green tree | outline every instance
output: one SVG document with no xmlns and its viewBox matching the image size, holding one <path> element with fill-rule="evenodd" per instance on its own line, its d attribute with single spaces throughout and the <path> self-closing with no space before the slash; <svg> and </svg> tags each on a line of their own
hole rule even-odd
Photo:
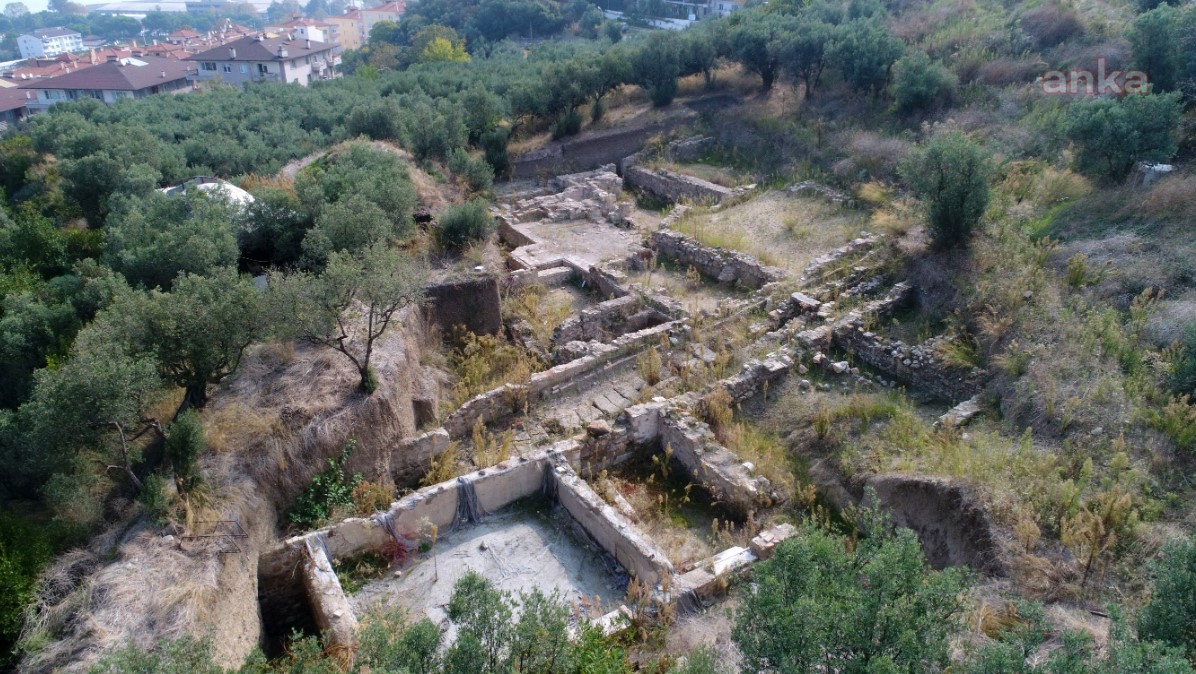
<svg viewBox="0 0 1196 674">
<path fill-rule="evenodd" d="M 849 552 L 845 540 L 807 523 L 799 536 L 779 545 L 774 558 L 758 566 L 753 575 L 757 588 L 747 595 L 732 634 L 748 670 L 794 674 L 821 671 L 849 673 L 896 672 L 920 673 L 942 671 L 948 661 L 948 643 L 963 608 L 960 596 L 967 583 L 959 570 L 931 571 L 926 567 L 919 542 L 910 530 L 890 531 L 886 528 L 874 529 Z"/>
<path fill-rule="evenodd" d="M 1178 18 L 1181 11 L 1170 5 L 1164 4 L 1135 18 L 1127 34 L 1131 46 L 1134 66 L 1147 73 L 1154 92 L 1164 92 L 1173 90 L 1177 85 L 1178 54 L 1175 49 L 1179 25 Z"/>
<path fill-rule="evenodd" d="M 954 74 L 942 66 L 934 63 L 926 53 L 919 49 L 912 49 L 896 62 L 893 69 L 893 92 L 898 111 L 909 112 L 928 109 L 938 104 L 948 102 L 955 90 L 957 82 Z"/>
<path fill-rule="evenodd" d="M 233 224 L 239 219 L 238 210 L 221 199 L 194 192 L 181 197 L 172 197 L 154 192 L 144 197 L 119 198 L 105 230 L 107 247 L 104 257 L 113 269 L 123 274 L 130 284 L 154 288 L 167 288 L 180 273 L 206 274 L 218 269 L 235 265 L 239 256 Z"/>
<path fill-rule="evenodd" d="M 332 252 L 323 273 L 299 272 L 287 275 L 270 273 L 271 305 L 278 314 L 274 323 L 282 336 L 296 338 L 336 350 L 352 362 L 360 376 L 360 389 L 371 394 L 378 384 L 371 362 L 375 345 L 403 308 L 422 303 L 426 274 L 423 265 L 400 251 L 391 249 L 384 244 L 376 244 L 360 255 Z"/>
<path fill-rule="evenodd" d="M 828 59 L 842 74 L 845 81 L 859 92 L 876 94 L 884 90 L 894 63 L 903 55 L 904 44 L 900 39 L 891 34 L 883 22 L 870 19 L 856 19 L 837 26 L 828 48 Z"/>
<path fill-rule="evenodd" d="M 241 230 L 239 244 L 244 258 L 264 263 L 289 264 L 298 261 L 302 253 L 302 242 L 313 222 L 303 205 L 293 191 L 272 187 L 252 190 L 255 201 L 246 208 L 244 221 L 246 226 Z"/>
<path fill-rule="evenodd" d="M 982 149 L 967 137 L 956 131 L 935 136 L 926 146 L 912 153 L 901 165 L 901 174 L 917 196 L 925 202 L 927 213 L 927 231 L 934 243 L 941 247 L 950 247 L 966 242 L 988 205 L 990 165 Z"/>
<path fill-rule="evenodd" d="M 816 18 L 804 16 L 799 17 L 793 29 L 781 35 L 776 49 L 781 69 L 795 79 L 803 83 L 807 96 L 813 93 L 819 82 L 826 63 L 826 50 L 831 38 L 833 27 Z"/>
<path fill-rule="evenodd" d="M 646 90 L 654 105 L 659 107 L 671 103 L 678 90 L 677 79 L 680 73 L 680 56 L 677 38 L 671 34 L 657 36 L 643 44 L 631 57 L 631 70 L 633 82 Z"/>
<path fill-rule="evenodd" d="M 321 209 L 313 227 L 304 239 L 302 246 L 306 258 L 315 266 L 320 266 L 332 252 L 359 252 L 376 243 L 387 243 L 398 234 L 391 218 L 379 206 L 360 194 L 353 194 L 346 198 L 325 206 Z"/>
<path fill-rule="evenodd" d="M 80 339 L 86 347 L 99 339 L 127 344 L 131 354 L 148 356 L 155 362 L 163 379 L 183 388 L 185 393 L 179 410 L 204 407 L 208 401 L 207 388 L 235 371 L 246 348 L 265 334 L 268 326 L 263 305 L 263 294 L 248 277 L 240 276 L 233 268 L 223 268 L 208 275 L 182 274 L 175 280 L 169 293 L 156 290 L 145 293 L 128 293 L 103 312 Z"/>
<path fill-rule="evenodd" d="M 1138 630 L 1144 639 L 1158 640 L 1185 650 L 1189 658 L 1196 660 L 1196 542 L 1189 540 L 1173 541 L 1165 547 L 1159 560 L 1152 565 L 1154 584 L 1149 603 L 1142 608 L 1137 618 Z"/>
<path fill-rule="evenodd" d="M 795 32 L 795 21 L 786 15 L 751 12 L 743 14 L 741 19 L 734 23 L 730 29 L 727 37 L 732 57 L 747 70 L 761 76 L 764 91 L 769 91 L 772 87 L 781 64 L 781 50 L 783 39 Z"/>
<path fill-rule="evenodd" d="M 1169 94 L 1130 95 L 1117 99 L 1101 98 L 1076 102 L 1068 107 L 1065 128 L 1066 135 L 1075 145 L 1077 150 L 1076 161 L 1081 170 L 1117 179 L 1126 177 L 1138 162 L 1166 162 L 1175 154 L 1178 148 L 1176 135 L 1180 112 L 1180 101 L 1178 93 Z"/>
</svg>

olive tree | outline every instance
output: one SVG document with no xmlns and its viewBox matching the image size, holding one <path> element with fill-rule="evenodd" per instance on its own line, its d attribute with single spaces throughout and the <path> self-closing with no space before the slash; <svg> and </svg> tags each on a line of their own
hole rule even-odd
<svg viewBox="0 0 1196 674">
<path fill-rule="evenodd" d="M 966 576 L 958 570 L 932 571 L 926 566 L 920 544 L 911 531 L 878 527 L 849 550 L 845 539 L 807 524 L 798 536 L 778 546 L 775 557 L 754 569 L 755 589 L 747 595 L 732 635 L 743 654 L 745 670 L 793 674 L 824 671 L 848 674 L 883 671 L 917 673 L 943 671 L 948 661 L 948 645 L 963 609 L 961 594 L 966 585 Z"/>
<path fill-rule="evenodd" d="M 927 213 L 927 230 L 934 243 L 942 248 L 951 247 L 965 242 L 982 216 L 988 204 L 990 164 L 982 149 L 961 133 L 951 132 L 936 136 L 924 147 L 912 153 L 901 166 L 901 173 L 916 195 L 925 202 Z"/>
<path fill-rule="evenodd" d="M 372 393 L 378 384 L 371 362 L 375 346 L 404 307 L 419 305 L 423 301 L 426 272 L 423 264 L 404 253 L 380 242 L 360 253 L 332 252 L 322 273 L 301 271 L 287 275 L 274 271 L 269 278 L 271 306 L 276 313 L 275 323 L 280 335 L 328 347 L 344 355 L 359 372 L 361 391 Z"/>
</svg>

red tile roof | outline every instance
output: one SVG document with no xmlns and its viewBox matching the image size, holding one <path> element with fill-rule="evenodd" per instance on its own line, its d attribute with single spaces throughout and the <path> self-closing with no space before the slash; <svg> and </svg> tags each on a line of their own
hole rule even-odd
<svg viewBox="0 0 1196 674">
<path fill-rule="evenodd" d="M 196 69 L 183 61 L 149 56 L 105 63 L 54 78 L 25 82 L 18 88 L 39 89 L 84 89 L 126 91 L 135 91 L 185 78 Z"/>
</svg>

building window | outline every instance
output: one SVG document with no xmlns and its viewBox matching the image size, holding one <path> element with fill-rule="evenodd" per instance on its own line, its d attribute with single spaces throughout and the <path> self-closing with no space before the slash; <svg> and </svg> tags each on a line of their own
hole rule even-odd
<svg viewBox="0 0 1196 674">
<path fill-rule="evenodd" d="M 214 72 L 217 70 L 215 62 L 204 62 L 202 65 L 202 70 Z"/>
<path fill-rule="evenodd" d="M 267 64 L 258 63 L 258 74 L 263 75 L 269 74 L 269 68 Z"/>
<path fill-rule="evenodd" d="M 224 63 L 226 64 L 222 64 L 222 68 L 224 73 L 232 73 L 233 71 L 232 64 Z"/>
<path fill-rule="evenodd" d="M 246 74 L 249 72 L 248 67 L 246 64 L 241 64 L 240 67 L 240 71 L 242 74 Z"/>
</svg>

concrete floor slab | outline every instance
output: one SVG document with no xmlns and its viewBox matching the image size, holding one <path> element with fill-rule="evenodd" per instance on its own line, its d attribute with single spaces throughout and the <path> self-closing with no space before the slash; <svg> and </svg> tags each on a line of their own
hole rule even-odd
<svg viewBox="0 0 1196 674">
<path fill-rule="evenodd" d="M 583 269 L 627 257 L 631 250 L 639 246 L 641 238 L 635 231 L 618 228 L 609 223 L 580 221 L 562 222 L 541 221 L 513 224 L 513 228 L 537 243 L 516 248 L 510 256 L 527 268 L 542 269 L 557 266 L 557 261 L 566 260 Z"/>
<path fill-rule="evenodd" d="M 398 579 L 391 573 L 367 584 L 349 598 L 358 616 L 376 606 L 400 606 L 408 610 L 413 620 L 427 617 L 439 625 L 447 621 L 446 608 L 456 581 L 471 569 L 492 581 L 498 589 L 517 593 L 538 588 L 546 593 L 560 591 L 562 601 L 573 602 L 581 599 L 595 603 L 594 616 L 615 608 L 626 592 L 626 577 L 609 568 L 613 561 L 577 532 L 570 516 L 557 506 L 543 512 L 516 506 L 485 517 L 483 522 L 451 532 L 442 532 L 437 543 L 435 561 L 431 553 L 422 553 L 404 568 Z"/>
</svg>

